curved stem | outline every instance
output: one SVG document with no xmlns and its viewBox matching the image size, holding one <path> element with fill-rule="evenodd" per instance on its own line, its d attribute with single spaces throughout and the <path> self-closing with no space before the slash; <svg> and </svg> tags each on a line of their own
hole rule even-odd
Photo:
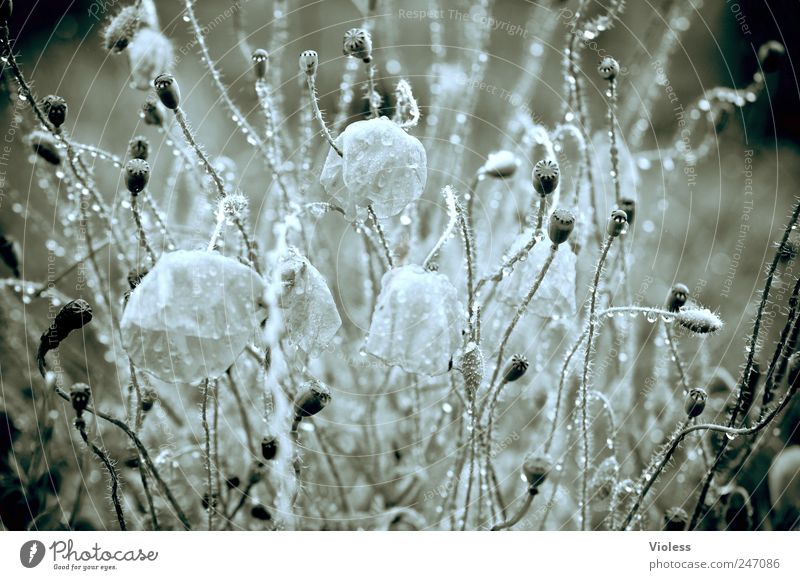
<svg viewBox="0 0 800 580">
<path fill-rule="evenodd" d="M 343 152 L 340 147 L 336 144 L 326 124 L 318 103 L 316 92 L 316 88 L 315 77 L 311 75 L 307 75 L 307 83 L 310 96 L 310 100 L 315 118 L 316 118 L 324 137 L 328 142 L 331 148 L 341 157 L 343 157 Z"/>
<path fill-rule="evenodd" d="M 120 530 L 125 531 L 127 530 L 124 514 L 118 492 L 119 484 L 119 477 L 113 464 L 105 452 L 91 441 L 89 439 L 85 429 L 85 422 L 79 417 L 75 422 L 75 426 L 84 442 L 100 460 L 104 465 L 109 474 L 111 482 L 111 497 L 114 507 Z"/>
<path fill-rule="evenodd" d="M 538 493 L 538 489 L 534 488 L 527 493 L 526 498 L 519 510 L 508 520 L 496 525 L 491 528 L 491 531 L 500 531 L 514 526 L 522 519 L 530 508 L 535 497 Z"/>
</svg>

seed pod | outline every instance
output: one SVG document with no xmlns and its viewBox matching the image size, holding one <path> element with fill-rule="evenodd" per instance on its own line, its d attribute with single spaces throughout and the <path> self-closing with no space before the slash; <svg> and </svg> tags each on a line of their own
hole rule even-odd
<svg viewBox="0 0 800 580">
<path fill-rule="evenodd" d="M 343 40 L 343 55 L 360 59 L 365 63 L 371 62 L 372 56 L 372 41 L 370 33 L 366 29 L 360 28 L 352 28 L 345 33 Z"/>
<path fill-rule="evenodd" d="M 261 444 L 261 452 L 262 456 L 266 461 L 270 461 L 274 459 L 277 455 L 278 451 L 278 441 L 276 437 L 272 435 L 267 435 L 262 439 Z"/>
<path fill-rule="evenodd" d="M 159 104 L 157 99 L 151 95 L 147 97 L 142 107 L 142 117 L 146 125 L 157 126 L 162 126 L 164 120 L 162 112 L 159 108 Z"/>
<path fill-rule="evenodd" d="M 86 408 L 91 397 L 91 391 L 89 385 L 82 383 L 76 383 L 71 386 L 69 395 L 72 406 L 76 413 L 80 416 Z"/>
<path fill-rule="evenodd" d="M 36 130 L 30 134 L 29 138 L 33 151 L 40 157 L 49 163 L 58 166 L 61 162 L 61 153 L 56 141 L 52 134 L 46 131 Z"/>
<path fill-rule="evenodd" d="M 549 160 L 541 160 L 535 164 L 532 173 L 532 180 L 534 189 L 539 195 L 544 196 L 552 194 L 558 186 L 560 175 L 559 167 L 556 162 Z"/>
<path fill-rule="evenodd" d="M 616 79 L 620 71 L 620 66 L 617 60 L 608 56 L 603 58 L 598 66 L 598 71 L 602 78 L 610 81 Z"/>
<path fill-rule="evenodd" d="M 92 320 L 92 310 L 89 304 L 83 299 L 77 299 L 68 303 L 61 309 L 48 329 L 42 334 L 37 354 L 37 361 L 41 375 L 45 377 L 45 355 L 51 350 L 57 348 L 64 339 L 73 331 L 81 328 Z"/>
<path fill-rule="evenodd" d="M 130 193 L 134 196 L 144 190 L 149 180 L 150 170 L 149 164 L 144 159 L 132 159 L 125 163 L 125 180 L 126 186 Z"/>
<path fill-rule="evenodd" d="M 574 228 L 575 222 L 575 217 L 573 213 L 564 209 L 556 209 L 550 217 L 548 232 L 549 237 L 553 244 L 558 245 L 564 243 L 569 237 Z"/>
<path fill-rule="evenodd" d="M 686 413 L 689 418 L 694 418 L 700 415 L 704 410 L 706 405 L 707 397 L 705 390 L 698 388 L 692 388 L 686 396 L 684 407 Z"/>
<path fill-rule="evenodd" d="M 300 389 L 294 401 L 295 413 L 295 430 L 297 425 L 302 418 L 315 415 L 321 411 L 329 402 L 331 398 L 331 393 L 329 388 L 319 380 L 313 379 L 304 384 Z"/>
<path fill-rule="evenodd" d="M 141 410 L 146 413 L 152 410 L 155 404 L 158 399 L 158 395 L 156 391 L 152 388 L 148 388 L 143 391 L 140 403 Z"/>
<path fill-rule="evenodd" d="M 613 210 L 608 221 L 606 230 L 608 235 L 613 238 L 617 237 L 627 231 L 627 216 L 625 212 L 621 210 Z"/>
<path fill-rule="evenodd" d="M 765 43 L 759 48 L 758 55 L 759 61 L 764 72 L 769 73 L 777 71 L 780 67 L 785 56 L 786 51 L 784 45 L 777 41 L 773 40 Z"/>
<path fill-rule="evenodd" d="M 168 109 L 175 110 L 179 107 L 180 99 L 180 93 L 177 81 L 173 75 L 167 73 L 163 73 L 156 77 L 153 83 L 157 94 L 162 104 Z"/>
<path fill-rule="evenodd" d="M 0 258 L 12 271 L 15 278 L 20 278 L 21 274 L 19 268 L 19 262 L 16 245 L 14 241 L 0 234 Z"/>
<path fill-rule="evenodd" d="M 133 38 L 140 24 L 139 15 L 139 9 L 132 5 L 124 8 L 111 20 L 105 29 L 103 34 L 105 49 L 112 53 L 119 53 L 126 49 Z"/>
<path fill-rule="evenodd" d="M 520 379 L 526 372 L 529 366 L 527 358 L 518 354 L 513 355 L 504 372 L 504 382 L 514 382 Z"/>
<path fill-rule="evenodd" d="M 516 172 L 519 166 L 519 161 L 515 155 L 511 152 L 506 150 L 500 150 L 489 154 L 487 160 L 481 170 L 484 175 L 495 178 L 507 178 L 513 176 Z"/>
<path fill-rule="evenodd" d="M 538 491 L 538 487 L 546 480 L 553 466 L 550 458 L 546 455 L 541 455 L 529 454 L 525 459 L 523 464 L 522 471 L 529 485 L 529 493 L 534 494 Z"/>
<path fill-rule="evenodd" d="M 634 221 L 636 210 L 636 203 L 634 199 L 630 198 L 620 198 L 619 208 L 626 213 L 627 219 L 629 225 L 632 225 Z"/>
<path fill-rule="evenodd" d="M 259 80 L 264 81 L 268 72 L 269 62 L 269 53 L 263 49 L 258 49 L 253 52 L 252 59 L 254 66 L 255 77 Z"/>
<path fill-rule="evenodd" d="M 65 121 L 68 108 L 66 101 L 62 98 L 56 95 L 50 95 L 42 99 L 42 108 L 48 119 L 53 126 L 57 128 L 61 127 Z"/>
<path fill-rule="evenodd" d="M 312 50 L 306 50 L 301 53 L 299 59 L 299 66 L 301 71 L 311 78 L 316 77 L 318 66 L 318 55 L 316 51 Z"/>
<path fill-rule="evenodd" d="M 265 506 L 261 504 L 256 504 L 251 508 L 250 512 L 252 517 L 259 520 L 266 521 L 270 521 L 272 518 L 271 514 Z"/>
<path fill-rule="evenodd" d="M 130 140 L 128 148 L 129 156 L 134 159 L 146 160 L 149 156 L 150 144 L 147 138 L 140 135 Z"/>
<path fill-rule="evenodd" d="M 685 510 L 679 507 L 671 507 L 665 511 L 663 521 L 663 531 L 684 531 L 689 523 L 689 516 Z"/>
<path fill-rule="evenodd" d="M 13 10 L 13 4 L 12 0 L 0 0 L 0 23 L 6 23 L 10 20 Z"/>
<path fill-rule="evenodd" d="M 697 334 L 708 334 L 713 333 L 721 329 L 723 325 L 722 321 L 716 314 L 705 308 L 694 308 L 686 309 L 684 308 L 677 313 L 675 320 L 679 325 Z"/>
<path fill-rule="evenodd" d="M 687 302 L 690 290 L 685 284 L 677 283 L 671 288 L 665 304 L 666 309 L 672 312 L 678 312 Z"/>
</svg>

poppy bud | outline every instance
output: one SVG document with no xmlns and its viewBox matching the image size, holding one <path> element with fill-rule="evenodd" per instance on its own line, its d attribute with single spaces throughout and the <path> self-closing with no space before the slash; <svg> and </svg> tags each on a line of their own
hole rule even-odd
<svg viewBox="0 0 800 580">
<path fill-rule="evenodd" d="M 764 72 L 769 73 L 777 71 L 780 67 L 786 53 L 784 45 L 777 41 L 773 40 L 765 43 L 759 48 L 758 55 L 759 61 Z"/>
<path fill-rule="evenodd" d="M 329 388 L 323 382 L 313 379 L 302 386 L 294 402 L 296 423 L 302 418 L 315 415 L 321 411 L 329 402 L 331 398 L 331 393 Z"/>
<path fill-rule="evenodd" d="M 689 418 L 694 418 L 700 415 L 704 411 L 707 399 L 707 395 L 704 389 L 698 388 L 692 388 L 686 396 L 684 407 L 686 413 Z"/>
<path fill-rule="evenodd" d="M 681 326 L 697 334 L 708 334 L 713 333 L 721 329 L 723 325 L 722 320 L 715 314 L 709 310 L 704 308 L 681 309 L 675 317 L 675 321 Z"/>
<path fill-rule="evenodd" d="M 613 238 L 617 237 L 627 231 L 627 216 L 625 212 L 621 210 L 613 210 L 608 221 L 606 230 L 608 235 Z"/>
<path fill-rule="evenodd" d="M 299 64 L 301 72 L 305 73 L 308 77 L 315 77 L 317 73 L 318 63 L 318 55 L 316 51 L 312 50 L 307 50 L 302 52 L 299 58 Z"/>
<path fill-rule="evenodd" d="M 608 57 L 603 58 L 598 66 L 598 71 L 602 78 L 610 81 L 615 79 L 619 75 L 620 69 L 619 63 L 616 59 L 606 56 Z"/>
<path fill-rule="evenodd" d="M 629 225 L 632 225 L 635 217 L 636 209 L 636 202 L 631 198 L 620 198 L 619 208 L 626 213 L 627 219 Z"/>
<path fill-rule="evenodd" d="M 265 460 L 270 461 L 274 459 L 277 455 L 278 449 L 278 442 L 277 438 L 271 435 L 268 435 L 263 438 L 261 442 L 261 450 L 262 456 Z"/>
<path fill-rule="evenodd" d="M 575 218 L 573 213 L 564 209 L 556 209 L 550 217 L 548 233 L 549 237 L 553 244 L 557 245 L 561 244 L 567 240 L 574 228 L 575 222 Z"/>
<path fill-rule="evenodd" d="M 155 404 L 158 399 L 158 395 L 156 391 L 152 388 L 148 388 L 143 391 L 140 403 L 141 409 L 145 413 L 151 411 Z"/>
<path fill-rule="evenodd" d="M 177 81 L 173 75 L 167 73 L 163 73 L 156 77 L 153 83 L 157 94 L 162 104 L 168 109 L 175 110 L 179 107 L 180 99 L 180 93 Z"/>
<path fill-rule="evenodd" d="M 509 151 L 505 150 L 502 150 L 490 153 L 486 162 L 481 169 L 482 173 L 487 176 L 497 178 L 507 178 L 514 175 L 519 166 L 519 162 L 515 155 Z"/>
<path fill-rule="evenodd" d="M 665 510 L 663 521 L 663 531 L 684 531 L 689 523 L 689 517 L 686 511 L 679 507 L 673 507 Z"/>
<path fill-rule="evenodd" d="M 33 150 L 37 155 L 49 163 L 58 166 L 61 162 L 61 154 L 56 141 L 52 134 L 46 131 L 36 130 L 29 135 L 29 140 Z"/>
<path fill-rule="evenodd" d="M 266 507 L 261 504 L 257 504 L 252 507 L 250 512 L 252 517 L 259 520 L 265 521 L 269 521 L 273 518 L 270 513 Z"/>
<path fill-rule="evenodd" d="M 231 478 L 226 478 L 225 484 L 228 489 L 237 489 L 241 485 L 241 481 L 239 477 L 234 475 L 235 476 L 229 477 Z"/>
<path fill-rule="evenodd" d="M 149 155 L 150 145 L 146 137 L 139 135 L 130 140 L 128 148 L 129 156 L 133 159 L 147 160 Z"/>
<path fill-rule="evenodd" d="M 69 395 L 72 406 L 76 413 L 80 416 L 87 406 L 91 397 L 91 391 L 89 385 L 82 383 L 74 383 L 70 389 Z"/>
<path fill-rule="evenodd" d="M 268 71 L 269 61 L 269 53 L 263 49 L 258 49 L 253 52 L 252 59 L 254 66 L 255 77 L 259 80 L 265 80 Z"/>
<path fill-rule="evenodd" d="M 556 162 L 549 160 L 541 160 L 535 164 L 532 174 L 532 180 L 534 189 L 539 195 L 544 196 L 552 194 L 558 186 L 560 174 L 559 167 Z"/>
<path fill-rule="evenodd" d="M 66 101 L 62 98 L 56 95 L 49 95 L 42 100 L 42 107 L 50 122 L 54 127 L 58 128 L 62 126 L 65 121 L 68 108 Z"/>
<path fill-rule="evenodd" d="M 685 284 L 677 283 L 671 289 L 666 302 L 666 309 L 672 312 L 678 312 L 687 302 L 690 290 Z"/>
<path fill-rule="evenodd" d="M 520 379 L 526 372 L 529 366 L 527 358 L 521 355 L 517 354 L 513 355 L 506 368 L 504 374 L 504 382 L 514 382 Z"/>
<path fill-rule="evenodd" d="M 370 33 L 366 30 L 362 28 L 352 28 L 345 33 L 343 41 L 343 55 L 360 59 L 365 63 L 371 62 L 372 56 L 372 41 Z"/>
<path fill-rule="evenodd" d="M 64 339 L 73 331 L 81 328 L 92 320 L 92 310 L 89 304 L 83 299 L 79 299 L 67 303 L 59 312 L 52 323 L 42 335 L 37 353 L 37 362 L 41 375 L 45 377 L 45 356 L 49 351 L 57 348 Z"/>
<path fill-rule="evenodd" d="M 134 36 L 140 25 L 139 10 L 136 6 L 131 5 L 122 9 L 119 14 L 112 19 L 104 30 L 104 43 L 106 50 L 112 53 L 119 53 L 127 48 Z"/>
<path fill-rule="evenodd" d="M 150 168 L 149 164 L 144 159 L 132 159 L 125 163 L 125 180 L 126 186 L 130 193 L 134 196 L 144 190 L 149 180 Z"/>
<path fill-rule="evenodd" d="M 153 126 L 162 126 L 164 119 L 157 100 L 152 95 L 147 97 L 142 107 L 142 117 L 145 123 L 145 124 Z"/>
<path fill-rule="evenodd" d="M 529 485 L 529 493 L 534 494 L 538 491 L 538 487 L 542 485 L 548 476 L 553 466 L 550 458 L 546 455 L 541 455 L 529 454 L 524 461 L 522 469 L 523 474 Z"/>
</svg>

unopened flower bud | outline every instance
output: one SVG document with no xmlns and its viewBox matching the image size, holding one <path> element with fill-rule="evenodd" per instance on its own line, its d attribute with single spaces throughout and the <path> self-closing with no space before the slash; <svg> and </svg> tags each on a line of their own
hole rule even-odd
<svg viewBox="0 0 800 580">
<path fill-rule="evenodd" d="M 629 226 L 633 224 L 636 212 L 636 203 L 634 199 L 630 198 L 620 198 L 619 209 L 625 212 Z"/>
<path fill-rule="evenodd" d="M 277 455 L 278 451 L 278 441 L 276 437 L 272 435 L 267 435 L 262 439 L 261 444 L 261 452 L 262 456 L 266 461 L 270 461 L 274 459 Z"/>
<path fill-rule="evenodd" d="M 72 406 L 78 415 L 81 415 L 88 405 L 91 395 L 91 391 L 89 385 L 82 383 L 76 383 L 71 386 L 69 394 Z"/>
<path fill-rule="evenodd" d="M 93 313 L 90 305 L 84 299 L 78 299 L 69 302 L 62 308 L 56 316 L 54 323 L 62 331 L 70 332 L 81 328 L 92 320 Z"/>
<path fill-rule="evenodd" d="M 270 521 L 272 518 L 271 514 L 265 506 L 261 504 L 257 504 L 252 507 L 250 511 L 252 517 L 259 520 L 266 521 Z"/>
<path fill-rule="evenodd" d="M 685 399 L 684 408 L 686 413 L 689 418 L 694 418 L 700 415 L 704 410 L 706 405 L 707 397 L 706 391 L 701 388 L 692 388 L 687 394 Z"/>
<path fill-rule="evenodd" d="M 765 43 L 759 48 L 758 53 L 759 61 L 764 72 L 769 73 L 777 71 L 780 67 L 786 52 L 784 45 L 777 41 L 773 40 Z"/>
<path fill-rule="evenodd" d="M 162 112 L 159 108 L 159 104 L 157 99 L 151 95 L 147 97 L 142 107 L 142 117 L 145 123 L 145 124 L 153 126 L 162 126 L 164 120 Z"/>
<path fill-rule="evenodd" d="M 526 372 L 529 366 L 527 358 L 521 355 L 517 354 L 513 355 L 504 372 L 504 382 L 514 382 L 520 379 Z"/>
<path fill-rule="evenodd" d="M 618 236 L 626 232 L 628 223 L 626 213 L 622 210 L 613 210 L 607 224 L 606 233 L 613 238 Z"/>
<path fill-rule="evenodd" d="M 533 454 L 529 454 L 524 461 L 522 469 L 523 474 L 529 484 L 529 493 L 536 493 L 538 489 L 545 481 L 553 467 L 550 457 L 546 455 Z"/>
<path fill-rule="evenodd" d="M 139 10 L 136 6 L 132 5 L 122 9 L 118 15 L 111 19 L 104 31 L 104 44 L 106 49 L 112 53 L 119 53 L 126 49 L 130 43 L 140 25 Z"/>
<path fill-rule="evenodd" d="M 269 62 L 269 53 L 263 49 L 258 49 L 253 52 L 252 59 L 253 62 L 255 75 L 258 80 L 266 80 L 266 76 L 268 72 Z"/>
<path fill-rule="evenodd" d="M 677 283 L 671 288 L 665 304 L 667 310 L 674 312 L 678 312 L 686 303 L 690 293 L 689 289 L 685 284 Z"/>
<path fill-rule="evenodd" d="M 675 317 L 675 321 L 681 326 L 697 334 L 708 334 L 716 332 L 722 328 L 723 324 L 722 320 L 715 314 L 706 308 L 691 308 L 680 310 Z"/>
<path fill-rule="evenodd" d="M 180 93 L 177 81 L 173 75 L 167 73 L 163 73 L 156 77 L 153 83 L 157 94 L 162 104 L 167 108 L 171 110 L 175 110 L 179 107 L 180 99 Z"/>
<path fill-rule="evenodd" d="M 147 160 L 149 156 L 150 144 L 147 138 L 140 135 L 130 140 L 128 148 L 129 156 L 133 159 Z"/>
<path fill-rule="evenodd" d="M 316 77 L 318 66 L 318 55 L 316 51 L 312 50 L 306 50 L 301 53 L 299 59 L 299 66 L 301 71 L 310 77 Z"/>
<path fill-rule="evenodd" d="M 603 58 L 598 66 L 598 71 L 602 78 L 609 80 L 614 80 L 619 75 L 620 69 L 619 62 L 613 58 L 608 56 Z"/>
<path fill-rule="evenodd" d="M 34 130 L 29 137 L 29 141 L 34 152 L 40 157 L 49 163 L 56 165 L 60 165 L 62 157 L 56 141 L 51 132 L 40 130 Z"/>
<path fill-rule="evenodd" d="M 126 186 L 130 193 L 135 196 L 145 188 L 149 180 L 150 170 L 149 164 L 144 159 L 132 159 L 125 163 L 125 180 Z"/>
<path fill-rule="evenodd" d="M 66 101 L 62 98 L 56 95 L 50 95 L 42 99 L 42 107 L 50 122 L 54 127 L 58 128 L 62 126 L 65 121 L 68 109 Z"/>
<path fill-rule="evenodd" d="M 532 180 L 534 189 L 539 195 L 544 196 L 552 194 L 558 186 L 560 174 L 558 164 L 550 160 L 541 160 L 535 164 L 532 173 Z"/>
<path fill-rule="evenodd" d="M 352 28 L 345 33 L 343 41 L 343 54 L 346 56 L 357 58 L 366 63 L 371 62 L 372 56 L 372 41 L 370 33 L 366 29 L 360 28 Z"/>
<path fill-rule="evenodd" d="M 689 516 L 685 510 L 679 507 L 673 507 L 666 510 L 664 514 L 663 525 L 663 531 L 684 531 L 689 523 Z"/>
<path fill-rule="evenodd" d="M 158 395 L 156 391 L 152 388 L 148 388 L 143 390 L 142 395 L 140 402 L 141 409 L 145 414 L 152 410 L 158 400 Z"/>
<path fill-rule="evenodd" d="M 549 237 L 553 244 L 558 245 L 564 243 L 569 237 L 574 228 L 575 222 L 575 217 L 573 213 L 565 209 L 556 209 L 550 217 L 548 232 Z"/>
<path fill-rule="evenodd" d="M 294 426 L 295 430 L 297 425 L 302 418 L 315 415 L 325 408 L 330 401 L 331 397 L 330 389 L 325 384 L 320 381 L 314 379 L 305 383 L 300 389 L 294 401 L 295 413 L 295 422 Z"/>
<path fill-rule="evenodd" d="M 481 169 L 482 173 L 487 176 L 497 178 L 507 178 L 513 176 L 516 172 L 519 166 L 519 161 L 512 152 L 505 150 L 500 150 L 489 154 L 486 162 Z"/>
</svg>

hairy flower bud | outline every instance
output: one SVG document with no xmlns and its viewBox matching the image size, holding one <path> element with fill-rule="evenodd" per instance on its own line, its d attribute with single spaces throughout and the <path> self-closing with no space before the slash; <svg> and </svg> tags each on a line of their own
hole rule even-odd
<svg viewBox="0 0 800 580">
<path fill-rule="evenodd" d="M 560 175 L 559 167 L 556 162 L 549 160 L 541 160 L 535 164 L 532 173 L 532 180 L 534 189 L 539 195 L 544 196 L 552 194 L 558 186 Z"/>
<path fill-rule="evenodd" d="M 773 40 L 765 43 L 758 49 L 758 55 L 759 61 L 764 72 L 769 73 L 777 71 L 780 67 L 786 53 L 784 45 L 777 41 Z"/>
<path fill-rule="evenodd" d="M 687 394 L 685 399 L 684 408 L 686 413 L 689 418 L 694 418 L 700 415 L 704 410 L 706 405 L 707 397 L 706 391 L 701 388 L 692 388 Z"/>
<path fill-rule="evenodd" d="M 544 482 L 552 469 L 553 465 L 549 456 L 536 454 L 528 454 L 525 459 L 522 468 L 522 472 L 528 483 L 530 493 L 536 493 L 538 489 Z"/>
<path fill-rule="evenodd" d="M 507 178 L 513 176 L 516 172 L 519 166 L 519 161 L 512 152 L 505 150 L 500 150 L 489 154 L 487 160 L 481 169 L 482 173 L 487 176 L 497 178 Z"/>
<path fill-rule="evenodd" d="M 689 289 L 685 284 L 677 283 L 671 288 L 665 304 L 667 310 L 674 312 L 678 312 L 686 303 L 690 293 Z"/>
<path fill-rule="evenodd" d="M 345 33 L 343 40 L 343 54 L 346 56 L 357 58 L 366 63 L 371 62 L 372 56 L 372 41 L 370 33 L 366 29 L 360 28 L 352 28 Z"/>
<path fill-rule="evenodd" d="M 254 71 L 255 75 L 258 80 L 266 80 L 266 76 L 268 72 L 269 64 L 269 53 L 263 49 L 256 49 L 252 55 L 252 60 L 254 67 Z"/>
<path fill-rule="evenodd" d="M 89 304 L 84 299 L 78 299 L 69 302 L 60 310 L 51 324 L 41 337 L 37 355 L 37 362 L 41 375 L 45 377 L 45 356 L 49 351 L 57 348 L 64 339 L 73 331 L 81 328 L 92 320 L 93 313 Z"/>
<path fill-rule="evenodd" d="M 684 531 L 689 523 L 689 516 L 685 510 L 679 507 L 673 507 L 665 510 L 663 521 L 663 531 Z"/>
<path fill-rule="evenodd" d="M 573 213 L 564 209 L 556 209 L 550 217 L 548 232 L 549 237 L 553 244 L 558 245 L 564 243 L 569 237 L 574 228 L 575 222 L 575 217 Z"/>
<path fill-rule="evenodd" d="M 34 153 L 49 163 L 55 165 L 59 165 L 62 159 L 59 147 L 54 137 L 50 132 L 41 130 L 34 130 L 28 138 Z"/>
<path fill-rule="evenodd" d="M 150 144 L 146 137 L 139 135 L 130 140 L 128 148 L 129 156 L 133 159 L 140 159 L 146 161 L 149 156 Z"/>
<path fill-rule="evenodd" d="M 602 78 L 610 81 L 615 79 L 619 75 L 620 69 L 619 62 L 613 58 L 608 56 L 603 58 L 598 66 L 598 71 Z"/>
<path fill-rule="evenodd" d="M 520 379 L 526 372 L 529 366 L 527 358 L 522 355 L 514 354 L 505 369 L 503 380 L 506 382 L 514 382 Z"/>
<path fill-rule="evenodd" d="M 73 408 L 79 416 L 81 415 L 88 405 L 91 395 L 91 391 L 89 385 L 82 383 L 76 383 L 71 386 L 69 394 L 71 403 Z"/>
<path fill-rule="evenodd" d="M 625 212 L 621 210 L 613 210 L 607 224 L 606 233 L 613 238 L 625 233 L 628 225 L 627 216 Z"/>
<path fill-rule="evenodd" d="M 166 73 L 162 73 L 156 77 L 153 83 L 157 94 L 162 104 L 169 109 L 174 110 L 179 107 L 180 99 L 180 93 L 177 81 L 173 75 Z"/>
<path fill-rule="evenodd" d="M 723 325 L 722 321 L 716 314 L 705 308 L 691 308 L 680 310 L 675 317 L 675 321 L 681 326 L 697 334 L 706 334 L 713 333 L 721 329 Z"/>
<path fill-rule="evenodd" d="M 301 53 L 299 59 L 299 66 L 301 71 L 311 78 L 316 77 L 318 66 L 318 62 L 319 60 L 317 52 L 313 50 L 306 50 Z"/>
<path fill-rule="evenodd" d="M 42 101 L 42 108 L 53 126 L 57 128 L 61 127 L 65 121 L 68 108 L 66 101 L 62 98 L 56 95 L 47 95 Z"/>
<path fill-rule="evenodd" d="M 136 6 L 132 5 L 124 8 L 111 20 L 105 29 L 103 35 L 105 49 L 112 53 L 119 53 L 126 49 L 133 38 L 140 25 L 139 10 Z"/>
<path fill-rule="evenodd" d="M 143 190 L 144 190 L 149 180 L 150 168 L 148 162 L 143 159 L 134 158 L 126 162 L 125 167 L 125 180 L 126 186 L 130 193 L 135 196 Z"/>
</svg>

